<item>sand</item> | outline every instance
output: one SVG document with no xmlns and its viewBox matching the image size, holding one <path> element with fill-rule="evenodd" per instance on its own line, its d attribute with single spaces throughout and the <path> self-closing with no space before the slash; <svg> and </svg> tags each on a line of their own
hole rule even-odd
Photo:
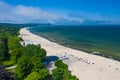
<svg viewBox="0 0 120 80">
<path fill-rule="evenodd" d="M 45 49 L 47 52 L 47 56 L 57 56 L 61 59 L 62 59 L 64 63 L 68 64 L 69 70 L 71 70 L 71 73 L 76 76 L 81 80 L 120 80 L 120 62 L 110 59 L 95 55 L 92 55 L 82 51 L 73 49 L 66 47 L 65 47 L 54 42 L 52 42 L 44 38 L 29 32 L 29 31 L 25 29 L 27 28 L 22 28 L 20 31 L 21 36 L 22 34 L 22 39 L 25 40 L 30 40 L 35 42 L 41 45 L 41 47 Z"/>
</svg>

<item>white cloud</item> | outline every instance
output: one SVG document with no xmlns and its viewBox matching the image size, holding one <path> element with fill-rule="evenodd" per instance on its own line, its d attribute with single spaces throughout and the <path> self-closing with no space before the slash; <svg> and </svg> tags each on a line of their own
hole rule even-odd
<svg viewBox="0 0 120 80">
<path fill-rule="evenodd" d="M 48 22 L 52 23 L 51 22 L 53 23 L 54 21 L 59 19 L 60 17 L 60 16 L 50 13 L 44 11 L 39 8 L 35 7 L 27 6 L 20 5 L 16 6 L 12 6 L 8 4 L 1 1 L 0 2 L 0 22 L 14 22 L 12 23 L 16 22 L 20 23 L 18 22 L 24 23 L 29 22 L 33 22 L 33 20 L 37 20 L 40 24 L 41 21 L 46 23 Z"/>
<path fill-rule="evenodd" d="M 20 16 L 29 17 L 30 18 L 37 19 L 41 19 L 39 18 L 44 19 L 53 19 L 54 20 L 59 19 L 59 16 L 51 14 L 41 10 L 40 8 L 34 7 L 28 7 L 20 5 L 16 7 L 14 11 L 14 13 Z"/>
<path fill-rule="evenodd" d="M 113 19 L 112 17 L 112 19 L 108 17 L 103 17 L 101 14 L 97 13 L 81 12 L 73 13 L 71 10 L 71 13 L 68 13 L 64 12 L 64 15 L 60 14 L 56 14 L 58 15 L 42 10 L 41 8 L 31 6 L 27 6 L 21 5 L 13 6 L 4 2 L 0 0 L 0 22 L 4 22 L 5 24 L 5 22 L 18 23 L 48 23 L 63 24 L 76 24 L 89 23 L 87 22 L 92 23 L 101 22 L 103 23 L 107 21 L 108 23 L 108 21 Z"/>
</svg>

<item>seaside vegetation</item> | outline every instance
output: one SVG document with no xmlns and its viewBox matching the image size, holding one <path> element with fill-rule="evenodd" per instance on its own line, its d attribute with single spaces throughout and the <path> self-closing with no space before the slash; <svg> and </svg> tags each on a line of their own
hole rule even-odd
<svg viewBox="0 0 120 80">
<path fill-rule="evenodd" d="M 34 77 L 31 75 L 37 74 L 39 74 L 35 76 L 39 76 L 37 80 L 47 80 L 49 77 L 49 73 L 48 69 L 46 69 L 42 63 L 43 60 L 46 56 L 46 51 L 38 46 L 34 45 L 27 45 L 29 46 L 25 46 L 23 49 L 23 53 L 24 52 L 20 58 L 18 60 L 16 72 L 16 80 L 25 80 L 23 79 L 27 80 L 31 77 Z"/>
<path fill-rule="evenodd" d="M 75 76 L 71 75 L 70 71 L 68 71 L 68 65 L 65 64 L 61 61 L 63 60 L 58 60 L 55 62 L 55 66 L 58 68 L 56 68 L 52 71 L 53 75 L 52 73 L 53 80 L 80 80 Z"/>
<path fill-rule="evenodd" d="M 16 36 L 18 36 L 20 27 L 12 26 L 14 25 L 8 26 L 3 25 L 5 26 L 1 25 L 3 26 L 1 26 L 0 24 L 0 64 L 1 64 L 5 66 L 10 66 L 16 63 L 17 59 L 16 61 L 17 57 L 18 53 L 19 55 L 19 51 L 21 48 L 22 47 L 19 42 L 19 38 Z"/>
<path fill-rule="evenodd" d="M 5 71 L 6 75 L 9 71 L 11 73 L 12 71 L 12 75 L 10 74 L 8 75 L 13 77 L 11 78 L 14 78 L 14 80 L 78 80 L 75 76 L 71 75 L 70 71 L 68 71 L 68 66 L 61 61 L 62 60 L 57 60 L 55 63 L 56 68 L 52 71 L 52 74 L 50 74 L 48 69 L 43 65 L 43 62 L 46 56 L 46 51 L 43 49 L 42 49 L 40 45 L 30 45 L 24 46 L 20 44 L 20 41 L 24 41 L 22 39 L 18 37 L 19 33 L 19 31 L 21 27 L 18 27 L 19 25 L 0 24 L 0 65 L 7 67 L 10 67 L 16 65 L 16 68 L 12 69 L 14 70 L 9 70 L 7 73 L 5 69 Z M 5 79 L 4 77 L 0 78 L 0 79 L 9 80 L 11 79 L 9 78 Z M 0 74 L 2 74 L 1 71 Z M 14 75 L 14 77 L 12 76 Z"/>
</svg>

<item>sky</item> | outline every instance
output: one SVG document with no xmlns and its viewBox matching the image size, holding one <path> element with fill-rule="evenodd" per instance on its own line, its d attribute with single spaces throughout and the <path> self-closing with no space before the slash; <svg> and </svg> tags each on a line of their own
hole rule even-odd
<svg viewBox="0 0 120 80">
<path fill-rule="evenodd" d="M 120 24 L 120 0 L 0 0 L 0 23 L 43 23 L 60 24 Z"/>
</svg>

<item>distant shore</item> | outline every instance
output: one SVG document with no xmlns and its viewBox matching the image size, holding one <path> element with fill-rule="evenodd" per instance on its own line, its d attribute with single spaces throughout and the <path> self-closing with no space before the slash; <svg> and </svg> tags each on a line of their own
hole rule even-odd
<svg viewBox="0 0 120 80">
<path fill-rule="evenodd" d="M 22 28 L 20 31 L 21 36 L 22 34 L 22 39 L 25 40 L 30 40 L 35 42 L 41 45 L 41 47 L 45 49 L 47 52 L 47 56 L 57 56 L 61 59 L 69 66 L 69 70 L 71 71 L 73 75 L 75 75 L 81 80 L 119 80 L 120 78 L 119 76 L 120 72 L 120 62 L 113 60 L 105 58 L 100 56 L 94 55 L 89 54 L 85 52 L 73 49 L 59 45 L 56 43 L 50 41 L 44 38 L 29 32 L 26 28 Z"/>
</svg>

